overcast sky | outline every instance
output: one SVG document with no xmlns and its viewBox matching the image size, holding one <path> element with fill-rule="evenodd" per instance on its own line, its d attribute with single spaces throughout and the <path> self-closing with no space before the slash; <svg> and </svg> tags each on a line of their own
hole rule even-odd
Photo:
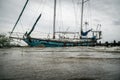
<svg viewBox="0 0 120 80">
<path fill-rule="evenodd" d="M 91 26 L 87 28 L 92 28 L 95 30 L 98 23 L 102 25 L 101 29 L 103 33 L 102 35 L 103 37 L 102 41 L 111 41 L 115 40 L 120 41 L 120 0 L 90 0 L 89 4 L 86 3 L 85 5 L 86 7 L 84 12 L 86 17 L 85 17 L 84 21 L 88 21 L 90 25 L 88 26 Z M 42 13 L 42 17 L 41 18 L 37 24 L 35 30 L 37 32 L 39 32 L 52 33 L 53 17 L 53 1 L 55 0 L 29 0 L 29 2 L 15 30 L 15 32 L 20 32 L 24 33 L 29 30 L 30 30 L 35 21 L 40 13 Z M 56 21 L 57 30 L 63 30 L 65 31 L 68 27 L 69 29 L 69 31 L 79 31 L 80 21 L 80 5 L 81 0 L 57 0 L 57 23 Z M 0 33 L 6 33 L 11 31 L 22 9 L 26 1 L 27 0 L 0 0 Z"/>
</svg>

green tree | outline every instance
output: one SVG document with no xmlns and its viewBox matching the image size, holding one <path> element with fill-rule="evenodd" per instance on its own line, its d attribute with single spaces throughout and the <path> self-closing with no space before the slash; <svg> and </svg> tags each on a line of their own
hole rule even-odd
<svg viewBox="0 0 120 80">
<path fill-rule="evenodd" d="M 0 34 L 0 47 L 10 47 L 10 43 L 11 41 L 8 37 L 7 38 L 5 34 Z"/>
</svg>

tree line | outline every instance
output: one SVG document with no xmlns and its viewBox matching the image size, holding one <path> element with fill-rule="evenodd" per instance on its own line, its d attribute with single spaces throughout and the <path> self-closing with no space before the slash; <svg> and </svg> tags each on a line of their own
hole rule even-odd
<svg viewBox="0 0 120 80">
<path fill-rule="evenodd" d="M 117 42 L 115 39 L 113 42 L 110 42 L 106 41 L 105 43 L 101 43 L 101 41 L 100 41 L 95 45 L 99 46 L 103 46 L 110 47 L 120 46 L 120 41 Z"/>
<path fill-rule="evenodd" d="M 13 40 L 8 37 L 4 34 L 0 34 L 0 48 L 9 47 L 15 47 L 20 45 L 16 44 L 18 45 L 14 44 L 11 44 L 11 43 Z"/>
</svg>

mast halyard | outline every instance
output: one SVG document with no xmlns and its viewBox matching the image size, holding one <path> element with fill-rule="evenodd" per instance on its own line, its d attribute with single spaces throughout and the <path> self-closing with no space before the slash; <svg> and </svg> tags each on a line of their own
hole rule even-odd
<svg viewBox="0 0 120 80">
<path fill-rule="evenodd" d="M 53 39 L 55 39 L 55 31 L 56 27 L 55 29 L 56 25 L 56 0 L 54 0 L 54 11 L 53 24 Z"/>
<path fill-rule="evenodd" d="M 20 19 L 26 7 L 26 5 L 27 5 L 29 0 L 27 0 L 19 16 L 11 32 L 10 35 L 10 37 L 13 32 Z"/>
<path fill-rule="evenodd" d="M 84 0 L 82 0 L 81 11 L 81 21 L 80 30 L 79 34 L 80 32 L 80 38 L 82 38 L 82 34 L 81 33 L 83 29 L 82 26 L 83 28 L 83 12 L 84 4 Z"/>
</svg>

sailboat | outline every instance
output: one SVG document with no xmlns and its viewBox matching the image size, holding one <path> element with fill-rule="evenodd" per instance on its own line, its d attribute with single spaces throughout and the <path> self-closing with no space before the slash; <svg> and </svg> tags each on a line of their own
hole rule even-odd
<svg viewBox="0 0 120 80">
<path fill-rule="evenodd" d="M 41 18 L 42 14 L 40 14 L 38 18 L 36 20 L 32 28 L 29 32 L 26 32 L 23 36 L 23 38 L 20 38 L 25 42 L 30 46 L 33 47 L 39 46 L 50 47 L 66 47 L 81 46 L 95 46 L 97 41 L 97 40 L 101 39 L 101 31 L 92 31 L 92 29 L 91 29 L 87 31 L 83 31 L 83 13 L 84 3 L 87 1 L 82 0 L 81 13 L 81 27 L 80 32 L 56 32 L 56 24 L 55 26 L 56 22 L 56 0 L 54 0 L 54 13 L 53 28 L 53 38 L 49 39 L 48 37 L 48 39 L 40 38 L 33 38 L 31 35 L 31 34 L 33 31 L 36 25 L 40 18 Z M 56 37 L 56 33 L 71 34 L 75 34 L 75 33 L 79 34 L 79 38 L 75 39 L 71 39 L 61 38 L 57 39 Z M 15 24 L 10 34 L 11 35 L 13 32 L 19 20 L 22 15 L 22 14 L 24 11 L 27 4 L 29 0 L 27 0 L 20 14 L 18 19 Z M 92 32 L 92 37 L 84 37 L 86 36 L 90 33 L 88 32 Z M 11 38 L 16 38 L 11 36 L 10 36 Z"/>
</svg>

